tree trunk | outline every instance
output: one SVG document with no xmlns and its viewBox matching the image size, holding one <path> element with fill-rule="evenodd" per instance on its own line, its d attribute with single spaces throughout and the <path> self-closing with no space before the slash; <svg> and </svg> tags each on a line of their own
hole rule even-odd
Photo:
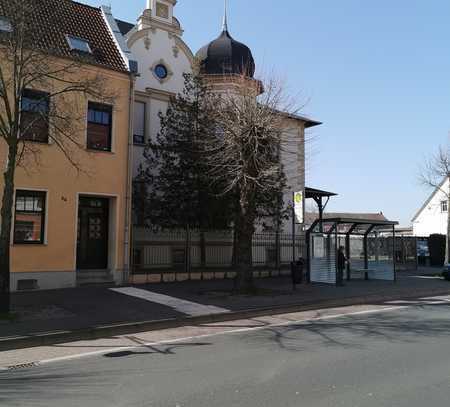
<svg viewBox="0 0 450 407">
<path fill-rule="evenodd" d="M 236 270 L 237 274 L 235 282 L 235 287 L 237 291 L 248 293 L 255 289 L 253 278 L 252 244 L 255 228 L 254 224 L 255 216 L 254 203 L 253 199 L 242 199 L 240 207 L 240 212 L 235 226 L 236 230 L 236 255 L 235 259 L 236 263 Z"/>
<path fill-rule="evenodd" d="M 14 200 L 14 179 L 16 163 L 17 145 L 15 144 L 9 146 L 9 151 L 7 168 L 3 175 L 4 179 L 3 193 L 1 213 L 0 240 L 0 313 L 6 313 L 10 312 L 10 246 L 12 222 L 12 212 Z"/>
</svg>

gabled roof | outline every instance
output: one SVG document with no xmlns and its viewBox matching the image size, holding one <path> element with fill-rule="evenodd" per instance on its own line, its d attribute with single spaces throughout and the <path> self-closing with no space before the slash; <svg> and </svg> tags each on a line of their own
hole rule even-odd
<svg viewBox="0 0 450 407">
<path fill-rule="evenodd" d="M 126 65 L 107 25 L 101 9 L 70 0 L 34 0 L 30 9 L 39 33 L 36 40 L 36 46 L 57 56 L 72 58 L 76 56 L 70 47 L 67 40 L 67 36 L 73 36 L 87 41 L 92 51 L 92 55 L 86 55 L 86 63 L 100 66 L 117 71 L 128 72 Z M 7 17 L 11 12 L 13 0 L 0 0 L 0 15 Z"/>
<path fill-rule="evenodd" d="M 412 222 L 414 222 L 425 208 L 426 208 L 433 198 L 441 189 L 444 185 L 447 180 L 447 177 L 445 177 L 439 185 L 439 186 L 435 188 L 429 197 L 413 217 Z"/>
<path fill-rule="evenodd" d="M 134 24 L 118 19 L 116 19 L 116 22 L 118 26 L 120 31 L 124 36 L 130 32 L 135 26 Z"/>
</svg>

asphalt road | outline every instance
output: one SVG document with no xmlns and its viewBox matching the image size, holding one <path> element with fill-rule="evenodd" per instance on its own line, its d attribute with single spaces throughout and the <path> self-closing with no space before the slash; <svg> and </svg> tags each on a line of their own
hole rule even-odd
<svg viewBox="0 0 450 407">
<path fill-rule="evenodd" d="M 282 407 L 358 407 L 442 407 L 450 404 L 450 303 L 428 305 L 366 315 L 356 315 L 248 332 L 205 337 L 175 344 L 113 353 L 14 371 L 0 372 L 0 406 L 91 407 L 131 406 L 136 407 L 237 407 L 241 406 Z"/>
</svg>

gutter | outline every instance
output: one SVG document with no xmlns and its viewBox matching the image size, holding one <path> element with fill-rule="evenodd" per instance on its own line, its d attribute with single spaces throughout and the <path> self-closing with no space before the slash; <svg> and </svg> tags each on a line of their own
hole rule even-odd
<svg viewBox="0 0 450 407">
<path fill-rule="evenodd" d="M 227 313 L 206 315 L 191 317 L 178 317 L 161 320 L 152 320 L 104 325 L 99 325 L 81 329 L 48 332 L 0 338 L 0 352 L 66 343 L 106 338 L 114 336 L 128 335 L 132 334 L 204 324 L 209 324 L 234 321 L 242 319 L 249 319 L 258 317 L 279 315 L 304 311 L 321 310 L 329 308 L 342 307 L 357 305 L 382 305 L 389 301 L 402 300 L 416 300 L 428 296 L 449 295 L 449 288 L 439 288 L 429 289 L 425 288 L 408 293 L 374 294 L 363 296 L 356 296 L 339 299 L 333 299 L 318 301 L 312 301 L 268 307 L 252 308 L 234 311 Z"/>
</svg>

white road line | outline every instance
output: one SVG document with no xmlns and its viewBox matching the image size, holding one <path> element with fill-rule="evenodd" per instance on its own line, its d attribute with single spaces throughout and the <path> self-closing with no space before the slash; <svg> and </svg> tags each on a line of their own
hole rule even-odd
<svg viewBox="0 0 450 407">
<path fill-rule="evenodd" d="M 227 313 L 231 311 L 219 307 L 200 304 L 165 295 L 145 290 L 132 287 L 125 287 L 123 288 L 112 288 L 111 290 L 118 293 L 126 295 L 167 306 L 179 312 L 192 316 L 199 316 L 216 314 Z"/>
<path fill-rule="evenodd" d="M 51 364 L 58 362 L 74 360 L 94 356 L 100 356 L 111 353 L 136 350 L 148 347 L 170 344 L 174 344 L 188 341 L 214 337 L 223 335 L 244 333 L 258 331 L 267 329 L 299 324 L 304 324 L 315 321 L 336 319 L 348 316 L 356 316 L 395 311 L 411 307 L 398 306 L 378 309 L 380 308 L 375 309 L 330 315 L 294 321 L 289 321 L 253 327 L 249 327 L 201 335 L 190 336 L 174 339 L 147 343 L 137 346 L 130 346 L 106 349 L 80 354 L 67 356 L 44 360 L 37 362 L 41 365 Z M 332 309 L 327 310 L 332 312 Z"/>
<path fill-rule="evenodd" d="M 105 349 L 73 355 L 48 359 L 36 362 L 40 365 L 46 365 L 54 363 L 74 360 L 96 356 L 101 356 L 110 353 L 137 350 L 147 347 L 169 344 L 174 344 L 182 342 L 231 334 L 237 334 L 264 330 L 270 328 L 274 328 L 292 325 L 305 324 L 316 321 L 336 319 L 351 316 L 357 316 L 396 311 L 413 308 L 417 306 L 424 305 L 416 302 L 408 305 L 400 305 L 359 311 L 321 316 L 299 320 L 293 320 L 265 325 L 254 327 L 239 328 L 234 330 L 224 331 L 207 334 L 190 336 L 174 339 L 170 339 L 153 342 L 143 343 L 142 345 L 134 346 L 136 345 Z M 423 298 L 418 300 L 439 300 L 447 301 L 450 297 L 433 297 Z M 0 371 L 8 371 L 8 369 L 0 368 Z M 274 317 L 282 318 L 284 315 L 278 315 Z M 327 312 L 332 312 L 334 309 L 328 309 Z"/>
</svg>

